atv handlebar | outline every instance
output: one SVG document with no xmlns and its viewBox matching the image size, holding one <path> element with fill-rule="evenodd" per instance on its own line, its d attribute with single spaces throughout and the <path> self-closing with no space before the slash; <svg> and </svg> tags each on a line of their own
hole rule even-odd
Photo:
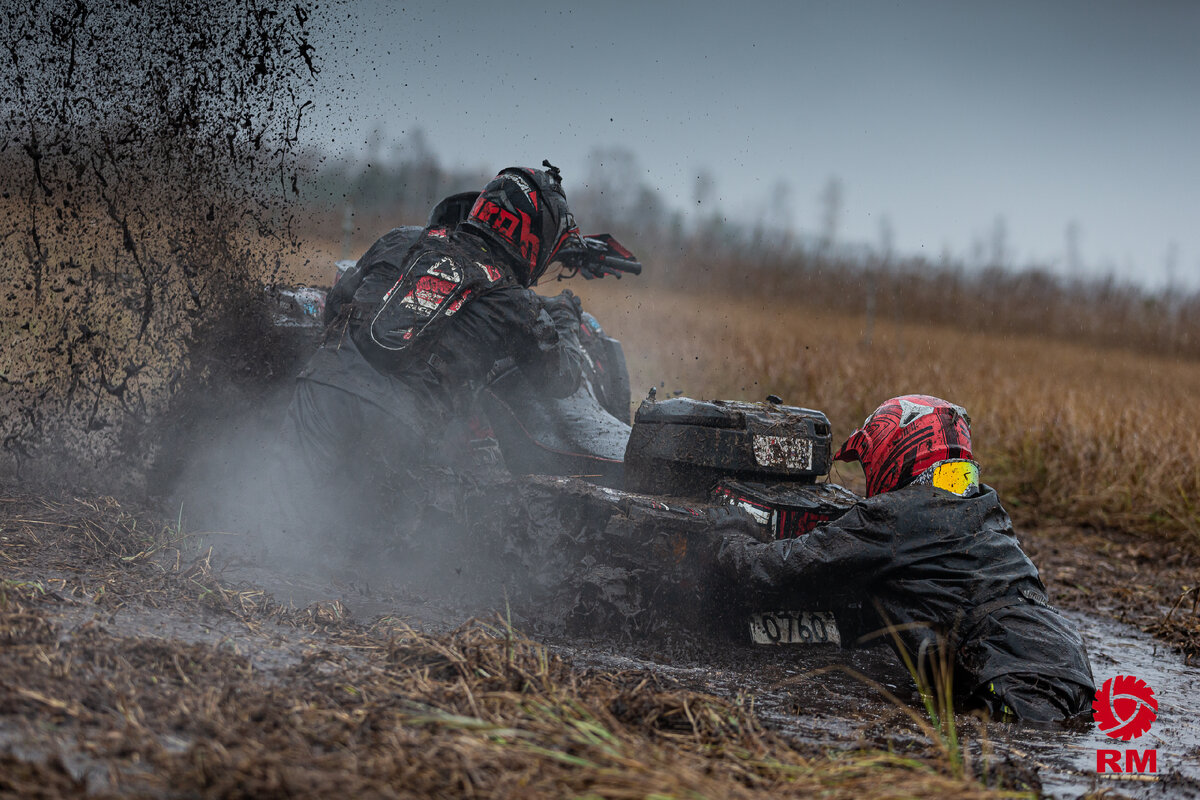
<svg viewBox="0 0 1200 800">
<path fill-rule="evenodd" d="M 559 251 L 557 258 L 570 272 L 559 277 L 569 278 L 581 272 L 585 279 L 600 278 L 610 274 L 620 278 L 623 273 L 639 275 L 642 270 L 642 265 L 633 254 L 607 233 L 590 236 L 583 236 Z"/>
<path fill-rule="evenodd" d="M 642 271 L 642 266 L 639 261 L 608 256 L 602 259 L 600 267 L 602 273 L 595 277 L 602 277 L 603 274 L 614 274 L 619 278 L 622 273 L 640 275 Z"/>
</svg>

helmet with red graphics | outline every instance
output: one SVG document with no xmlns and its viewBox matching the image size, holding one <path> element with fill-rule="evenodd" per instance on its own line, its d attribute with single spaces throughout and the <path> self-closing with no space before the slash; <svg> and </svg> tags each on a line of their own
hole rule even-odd
<svg viewBox="0 0 1200 800">
<path fill-rule="evenodd" d="M 559 169 L 544 161 L 545 170 L 519 167 L 506 168 L 485 186 L 461 227 L 481 235 L 497 245 L 505 253 L 517 276 L 526 287 L 537 282 L 565 242 L 580 235 L 565 198 Z"/>
<path fill-rule="evenodd" d="M 949 459 L 971 459 L 970 420 L 964 408 L 935 397 L 924 395 L 907 395 L 886 400 L 864 422 L 862 427 L 851 435 L 835 456 L 838 461 L 861 461 L 866 478 L 866 495 L 871 496 L 905 486 L 934 464 Z"/>
</svg>

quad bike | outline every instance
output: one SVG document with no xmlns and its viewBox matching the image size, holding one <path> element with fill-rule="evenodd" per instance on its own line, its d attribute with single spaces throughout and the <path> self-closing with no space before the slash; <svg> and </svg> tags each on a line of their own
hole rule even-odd
<svg viewBox="0 0 1200 800">
<path fill-rule="evenodd" d="M 593 315 L 583 312 L 578 336 L 586 356 L 580 388 L 566 399 L 547 398 L 510 362 L 497 362 L 477 396 L 474 415 L 453 426 L 442 446 L 461 463 L 504 468 L 517 486 L 504 489 L 506 499 L 516 494 L 522 502 L 483 502 L 472 516 L 473 524 L 499 531 L 521 531 L 521 542 L 506 544 L 506 550 L 519 552 L 524 575 L 517 581 L 529 605 L 552 609 L 564 627 L 593 631 L 612 623 L 626 630 L 647 632 L 680 627 L 717 627 L 760 644 L 841 644 L 845 622 L 820 609 L 761 610 L 727 607 L 718 588 L 704 585 L 721 531 L 744 530 L 764 540 L 799 537 L 848 510 L 859 498 L 841 486 L 821 481 L 833 463 L 829 420 L 819 411 L 787 405 L 774 395 L 761 402 L 700 401 L 682 396 L 659 400 L 652 388 L 629 424 L 631 392 L 622 343 L 607 335 Z M 584 237 L 584 247 L 563 256 L 568 273 L 591 277 L 640 271 L 642 265 L 610 235 Z M 302 330 L 321 327 L 325 291 L 295 287 L 277 292 L 285 311 L 277 322 Z M 564 573 L 576 578 L 563 584 Z"/>
</svg>

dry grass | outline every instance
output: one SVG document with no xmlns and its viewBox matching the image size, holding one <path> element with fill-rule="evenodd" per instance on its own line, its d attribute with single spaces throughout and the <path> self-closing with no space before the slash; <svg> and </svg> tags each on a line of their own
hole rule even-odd
<svg viewBox="0 0 1200 800">
<path fill-rule="evenodd" d="M 693 288 L 666 290 L 629 280 L 570 284 L 613 335 L 624 342 L 637 402 L 650 385 L 703 398 L 760 399 L 773 392 L 789 403 L 822 409 L 832 419 L 836 438 L 848 435 L 881 400 L 902 393 L 929 393 L 963 404 L 972 415 L 977 457 L 982 462 L 984 479 L 998 488 L 1009 506 L 1028 523 L 1060 520 L 1147 532 L 1200 532 L 1200 441 L 1191 423 L 1191 402 L 1200 390 L 1200 372 L 1194 362 L 1112 349 L 1097 349 L 1027 336 L 1002 337 L 933 325 L 876 320 L 870 346 L 864 344 L 865 318 L 812 309 L 800 297 L 728 296 Z M 859 478 L 843 464 L 833 478 L 852 486 Z M 543 291 L 556 291 L 564 285 L 549 283 Z"/>
</svg>

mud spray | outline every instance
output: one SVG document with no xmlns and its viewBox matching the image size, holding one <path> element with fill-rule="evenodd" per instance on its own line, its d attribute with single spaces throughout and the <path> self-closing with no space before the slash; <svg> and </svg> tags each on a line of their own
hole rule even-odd
<svg viewBox="0 0 1200 800">
<path fill-rule="evenodd" d="M 313 43 L 318 22 L 336 15 L 337 4 L 324 4 L 315 23 L 316 6 L 271 0 L 0 0 L 0 478 L 26 489 L 60 488 L 142 499 L 178 515 L 187 532 L 210 531 L 221 550 L 277 566 L 280 555 L 296 556 L 297 548 L 279 538 L 280 512 L 289 510 L 285 484 L 271 448 L 296 372 L 317 342 L 275 322 L 279 306 L 268 291 L 285 265 L 295 262 L 298 243 L 292 239 L 302 176 L 298 137 L 314 104 L 308 100 L 321 67 Z M 428 540 L 447 518 L 436 485 L 425 508 L 408 511 Z M 405 558 L 408 575 L 445 558 L 417 547 Z M 332 545 L 379 520 L 347 517 Z M 337 570 L 328 548 L 302 565 Z M 336 47 L 339 34 L 321 21 L 320 42 Z"/>
<path fill-rule="evenodd" d="M 28 3 L 3 0 L 0 117 L 0 281 L 5 295 L 0 320 L 0 470 L 26 485 L 53 483 L 110 492 L 159 492 L 222 420 L 216 410 L 250 407 L 280 370 L 263 288 L 288 250 L 289 202 L 297 190 L 295 139 L 309 104 L 302 99 L 317 73 L 305 3 L 163 0 L 130 4 L 79 0 Z"/>
</svg>

